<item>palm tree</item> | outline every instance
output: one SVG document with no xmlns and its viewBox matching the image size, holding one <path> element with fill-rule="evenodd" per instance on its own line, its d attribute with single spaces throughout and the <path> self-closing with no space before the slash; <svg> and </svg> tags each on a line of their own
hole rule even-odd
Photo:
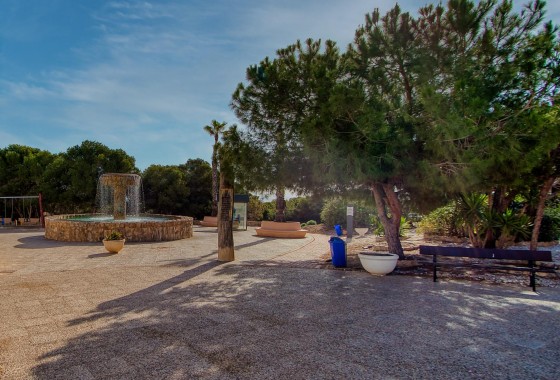
<svg viewBox="0 0 560 380">
<path fill-rule="evenodd" d="M 212 120 L 211 124 L 204 126 L 204 130 L 214 137 L 215 142 L 213 146 L 212 163 L 212 216 L 217 216 L 219 191 L 218 186 L 218 151 L 220 143 L 219 142 L 219 136 L 224 130 L 227 124 L 226 122 L 219 122 L 215 120 Z"/>
</svg>

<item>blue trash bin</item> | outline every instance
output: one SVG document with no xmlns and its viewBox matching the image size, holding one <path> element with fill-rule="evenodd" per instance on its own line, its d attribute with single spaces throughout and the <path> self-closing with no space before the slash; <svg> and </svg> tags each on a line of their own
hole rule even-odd
<svg viewBox="0 0 560 380">
<path fill-rule="evenodd" d="M 331 237 L 329 241 L 330 245 L 332 261 L 333 266 L 338 267 L 346 267 L 347 263 L 346 254 L 346 243 L 341 238 L 337 237 Z"/>
<path fill-rule="evenodd" d="M 335 225 L 334 228 L 337 235 L 338 236 L 342 236 L 343 233 L 341 225 Z"/>
</svg>

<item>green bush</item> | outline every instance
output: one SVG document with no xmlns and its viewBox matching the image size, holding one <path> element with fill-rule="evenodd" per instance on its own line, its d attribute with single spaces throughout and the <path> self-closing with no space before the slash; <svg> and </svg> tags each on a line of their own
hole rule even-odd
<svg viewBox="0 0 560 380">
<path fill-rule="evenodd" d="M 346 220 L 346 211 L 345 206 L 340 198 L 334 198 L 327 201 L 324 205 L 321 212 L 321 221 L 328 227 L 333 227 L 337 224 L 344 224 Z"/>
<path fill-rule="evenodd" d="M 541 224 L 539 235 L 539 241 L 551 241 L 558 240 L 560 236 L 560 208 L 546 208 L 544 212 L 543 218 Z"/>
<path fill-rule="evenodd" d="M 365 201 L 362 200 L 356 201 L 339 198 L 337 197 L 329 200 L 325 203 L 321 212 L 321 221 L 328 227 L 333 227 L 337 224 L 344 225 L 345 227 L 347 218 L 346 211 L 348 204 L 352 204 L 354 208 L 354 227 L 370 227 L 372 223 L 371 217 L 376 214 L 373 203 L 369 204 Z"/>
<path fill-rule="evenodd" d="M 124 235 L 121 232 L 117 231 L 113 231 L 105 235 L 105 240 L 120 240 L 124 239 Z"/>
<path fill-rule="evenodd" d="M 418 231 L 427 234 L 446 236 L 464 236 L 464 232 L 462 231 L 460 218 L 456 202 L 451 202 L 450 204 L 438 208 L 429 213 L 428 215 L 424 216 L 420 222 L 418 222 Z"/>
<path fill-rule="evenodd" d="M 265 208 L 263 203 L 259 198 L 258 196 L 252 195 L 251 195 L 249 199 L 248 210 L 248 220 L 255 221 L 262 221 Z"/>
<path fill-rule="evenodd" d="M 377 216 L 371 216 L 371 230 L 374 235 L 379 236 L 383 236 L 385 232 L 384 233 L 384 228 L 380 220 Z M 406 230 L 412 228 L 411 224 L 406 217 L 402 216 L 401 217 L 399 231 L 399 237 L 404 237 L 406 234 Z"/>
<path fill-rule="evenodd" d="M 305 223 L 307 225 L 317 225 L 317 222 L 314 220 L 310 220 Z"/>
<path fill-rule="evenodd" d="M 371 229 L 373 234 L 377 236 L 383 236 L 384 234 L 384 228 L 380 220 L 377 215 L 375 215 L 371 217 Z"/>
<path fill-rule="evenodd" d="M 525 214 L 517 213 L 513 210 L 508 208 L 505 212 L 497 215 L 494 221 L 494 225 L 495 233 L 499 236 L 496 242 L 497 248 L 505 248 L 512 245 L 518 239 L 524 240 L 530 238 L 532 227 L 531 218 Z"/>
<path fill-rule="evenodd" d="M 274 201 L 270 201 L 268 202 L 264 202 L 262 205 L 263 209 L 262 220 L 274 221 L 276 214 L 276 202 Z"/>
<path fill-rule="evenodd" d="M 303 222 L 307 220 L 316 220 L 320 219 L 320 214 L 323 203 L 321 200 L 310 197 L 297 197 L 286 200 L 286 207 L 284 211 L 284 216 L 286 221 L 298 221 Z M 261 202 L 259 206 L 259 215 L 262 220 L 274 220 L 276 215 L 276 200 L 274 199 L 267 202 Z"/>
<path fill-rule="evenodd" d="M 297 221 L 302 222 L 308 220 L 319 220 L 322 207 L 323 207 L 323 201 L 319 199 L 311 197 L 296 197 L 290 199 L 286 201 L 286 207 L 285 214 L 286 220 Z"/>
</svg>

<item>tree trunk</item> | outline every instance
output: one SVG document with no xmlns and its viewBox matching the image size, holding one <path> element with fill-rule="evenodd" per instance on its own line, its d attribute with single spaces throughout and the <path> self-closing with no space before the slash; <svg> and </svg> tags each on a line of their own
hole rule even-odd
<svg viewBox="0 0 560 380">
<path fill-rule="evenodd" d="M 469 236 L 470 240 L 475 248 L 487 248 L 491 249 L 496 248 L 496 237 L 495 239 L 493 228 L 489 228 L 486 232 L 483 245 L 479 247 L 475 244 L 474 236 L 469 230 Z M 499 202 L 499 199 L 501 195 L 501 188 L 497 187 L 492 191 L 488 194 L 488 208 L 491 210 L 495 210 L 496 206 Z"/>
<path fill-rule="evenodd" d="M 400 227 L 400 221 L 402 213 L 400 203 L 397 194 L 394 190 L 394 185 L 390 183 L 389 184 L 376 182 L 371 187 L 379 218 L 383 226 L 386 240 L 388 245 L 389 252 L 393 253 L 398 255 L 400 259 L 404 259 L 404 253 L 399 235 Z"/>
<path fill-rule="evenodd" d="M 234 198 L 233 183 L 227 179 L 225 173 L 220 173 L 220 193 L 218 213 L 218 261 L 234 261 L 233 221 L 233 202 Z"/>
<path fill-rule="evenodd" d="M 285 191 L 283 187 L 279 187 L 276 191 L 276 209 L 275 222 L 284 222 L 285 220 L 285 212 L 286 204 L 284 196 L 285 198 Z"/>
<path fill-rule="evenodd" d="M 493 213 L 499 214 L 506 210 L 503 207 L 504 199 L 505 195 L 503 186 L 496 186 L 493 191 L 493 193 L 490 193 L 488 197 L 489 204 L 489 208 Z M 483 245 L 479 248 L 487 248 L 492 249 L 496 248 L 497 237 L 494 233 L 493 228 L 489 228 L 486 233 Z"/>
<path fill-rule="evenodd" d="M 546 180 L 541 189 L 539 193 L 539 197 L 538 202 L 534 224 L 532 232 L 531 240 L 529 250 L 536 250 L 538 246 L 538 237 L 540 232 L 540 228 L 542 220 L 544 214 L 545 204 L 547 197 L 555 181 L 555 177 L 551 177 Z"/>
<path fill-rule="evenodd" d="M 214 152 L 212 158 L 212 205 L 211 216 L 217 216 L 218 212 L 218 199 L 219 195 L 218 180 L 217 156 L 216 147 L 214 147 Z"/>
<path fill-rule="evenodd" d="M 489 204 L 490 209 L 496 214 L 501 214 L 505 212 L 508 208 L 511 202 L 515 198 L 515 193 L 510 190 L 508 191 L 502 186 L 497 186 L 494 190 L 493 195 L 492 193 L 488 196 Z M 493 228 L 489 228 L 486 233 L 483 243 L 482 248 L 489 248 L 493 249 L 497 247 L 497 240 L 499 237 L 494 234 Z"/>
</svg>

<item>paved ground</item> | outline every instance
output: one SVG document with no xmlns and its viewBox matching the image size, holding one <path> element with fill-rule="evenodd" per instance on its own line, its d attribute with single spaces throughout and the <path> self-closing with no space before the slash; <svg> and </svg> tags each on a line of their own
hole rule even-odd
<svg viewBox="0 0 560 380">
<path fill-rule="evenodd" d="M 279 240 L 255 237 L 254 230 L 235 233 L 236 262 L 224 264 L 216 262 L 216 229 L 196 228 L 194 238 L 175 242 L 128 244 L 119 255 L 106 254 L 100 243 L 61 243 L 44 240 L 40 231 L 0 230 L 0 378 L 5 379 L 337 379 L 466 379 L 471 378 L 560 379 L 560 288 L 543 288 L 534 294 L 527 287 L 447 281 L 435 284 L 430 279 L 408 276 L 375 277 L 360 271 L 327 270 L 318 258 L 328 250 L 328 236 L 313 234 L 302 240 Z"/>
</svg>

